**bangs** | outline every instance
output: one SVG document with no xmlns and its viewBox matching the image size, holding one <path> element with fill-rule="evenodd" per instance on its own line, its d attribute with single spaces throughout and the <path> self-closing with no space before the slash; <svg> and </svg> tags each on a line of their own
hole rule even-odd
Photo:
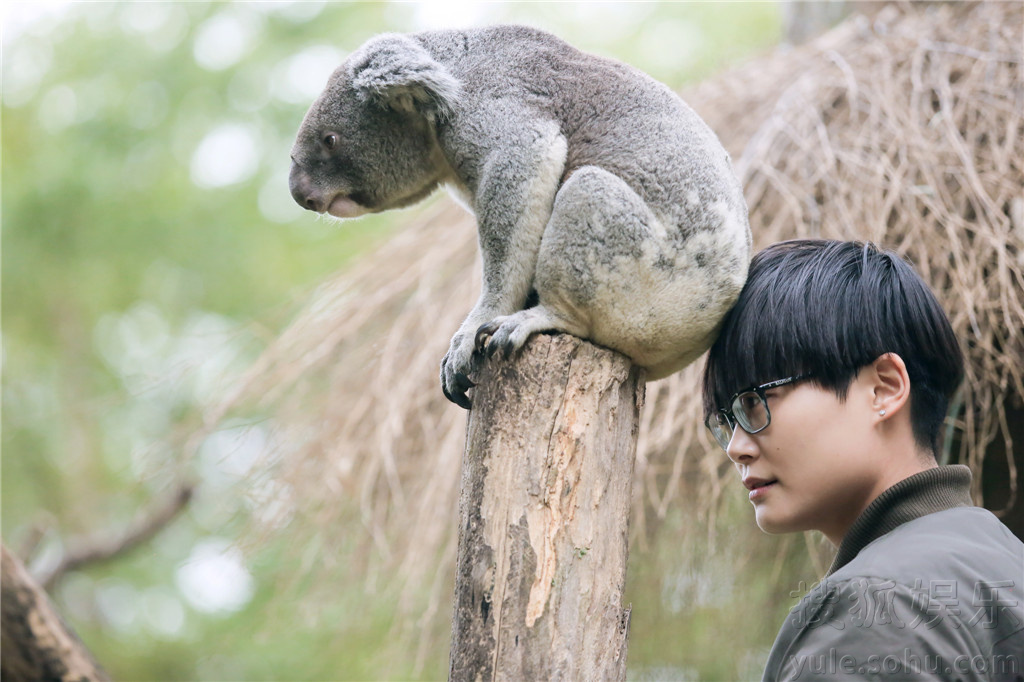
<svg viewBox="0 0 1024 682">
<path fill-rule="evenodd" d="M 909 265 L 896 256 L 867 243 L 799 240 L 775 244 L 756 255 L 751 263 L 748 280 L 734 308 L 726 315 L 720 335 L 710 350 L 705 371 L 703 392 L 705 416 L 724 406 L 736 392 L 758 384 L 802 374 L 811 375 L 811 381 L 845 399 L 847 388 L 859 370 L 886 352 L 898 353 L 906 364 L 911 381 L 923 389 L 934 389 L 950 395 L 962 377 L 962 358 L 948 321 L 931 292 Z M 928 386 L 939 376 L 942 386 Z"/>
<path fill-rule="evenodd" d="M 795 280 L 775 271 L 772 277 L 760 276 L 752 262 L 751 276 L 741 298 L 725 319 L 721 333 L 709 353 L 704 382 L 704 405 L 706 414 L 727 406 L 729 399 L 738 392 L 757 385 L 798 375 L 811 375 L 817 383 L 825 383 L 825 370 L 831 368 L 832 375 L 839 369 L 838 363 L 829 361 L 841 352 L 841 345 L 836 342 L 832 320 L 823 319 L 821 315 L 828 315 L 827 307 L 816 293 L 802 288 Z M 806 280 L 806 273 L 791 272 L 790 276 Z"/>
</svg>

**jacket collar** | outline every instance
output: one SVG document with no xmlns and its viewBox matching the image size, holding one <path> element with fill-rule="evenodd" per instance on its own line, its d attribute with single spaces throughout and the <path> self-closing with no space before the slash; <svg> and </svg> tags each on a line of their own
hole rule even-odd
<svg viewBox="0 0 1024 682">
<path fill-rule="evenodd" d="M 826 577 L 832 574 L 853 559 L 866 545 L 907 522 L 932 513 L 956 507 L 974 506 L 970 496 L 971 470 L 965 465 L 952 465 L 932 468 L 906 478 L 887 489 L 874 500 L 856 520 L 844 537 Z"/>
</svg>

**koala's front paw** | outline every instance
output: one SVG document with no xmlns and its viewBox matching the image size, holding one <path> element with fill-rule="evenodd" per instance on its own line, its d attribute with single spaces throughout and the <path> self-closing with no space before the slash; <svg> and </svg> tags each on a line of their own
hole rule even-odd
<svg viewBox="0 0 1024 682">
<path fill-rule="evenodd" d="M 471 401 L 466 395 L 467 391 L 475 385 L 468 376 L 475 370 L 472 341 L 467 336 L 459 332 L 452 340 L 450 348 L 442 360 L 440 376 L 443 393 L 452 402 L 466 409 L 471 409 Z"/>
</svg>

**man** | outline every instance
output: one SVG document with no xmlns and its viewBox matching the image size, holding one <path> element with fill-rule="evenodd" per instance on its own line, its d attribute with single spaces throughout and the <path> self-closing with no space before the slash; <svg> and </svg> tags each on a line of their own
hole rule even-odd
<svg viewBox="0 0 1024 682">
<path fill-rule="evenodd" d="M 819 529 L 839 550 L 826 578 L 790 612 L 770 653 L 763 679 L 1024 680 L 1024 545 L 989 511 L 973 506 L 969 493 L 971 474 L 966 466 L 938 466 L 948 403 L 963 377 L 963 358 L 948 320 L 926 283 L 900 257 L 867 244 L 817 240 L 798 240 L 773 245 L 753 258 L 747 283 L 709 354 L 703 380 L 706 424 L 734 464 L 748 490 L 758 526 L 768 534 Z"/>
</svg>

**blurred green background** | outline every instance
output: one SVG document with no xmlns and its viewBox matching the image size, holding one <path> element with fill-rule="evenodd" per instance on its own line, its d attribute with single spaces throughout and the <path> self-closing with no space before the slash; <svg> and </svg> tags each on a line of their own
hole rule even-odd
<svg viewBox="0 0 1024 682">
<path fill-rule="evenodd" d="M 227 430 L 207 439 L 192 462 L 181 463 L 181 446 L 200 425 L 201 415 L 287 322 L 318 284 L 410 220 L 410 211 L 368 217 L 341 225 L 299 210 L 287 192 L 288 149 L 306 108 L 345 55 L 375 33 L 520 21 L 550 30 L 586 50 L 628 61 L 677 89 L 767 49 L 780 40 L 779 8 L 773 3 L 379 3 L 36 2 L 6 4 L 3 17 L 2 202 L 2 531 L 4 542 L 41 572 L 56 563 L 69 536 L 121 527 L 187 469 L 199 482 L 199 496 L 171 526 L 135 552 L 69 574 L 55 587 L 55 602 L 113 677 L 120 680 L 195 680 L 444 678 L 448 649 L 431 650 L 422 666 L 388 646 L 392 610 L 387 591 L 367 599 L 362 584 L 331 585 L 337 601 L 317 603 L 313 618 L 304 585 L 279 583 L 302 558 L 277 550 L 273 538 L 238 546 L 252 506 L 232 496 L 261 446 Z M 767 597 L 780 568 L 749 567 L 750 611 L 720 606 L 717 560 L 779 554 L 779 541 L 753 533 L 748 506 L 742 501 L 725 509 L 746 531 L 719 541 L 735 552 L 714 551 L 700 533 L 683 533 L 695 510 L 680 509 L 658 529 L 658 542 L 631 557 L 629 596 L 634 605 L 629 664 L 634 679 L 724 679 L 756 676 L 788 602 Z M 444 633 L 450 613 L 444 607 L 429 627 Z"/>
</svg>

